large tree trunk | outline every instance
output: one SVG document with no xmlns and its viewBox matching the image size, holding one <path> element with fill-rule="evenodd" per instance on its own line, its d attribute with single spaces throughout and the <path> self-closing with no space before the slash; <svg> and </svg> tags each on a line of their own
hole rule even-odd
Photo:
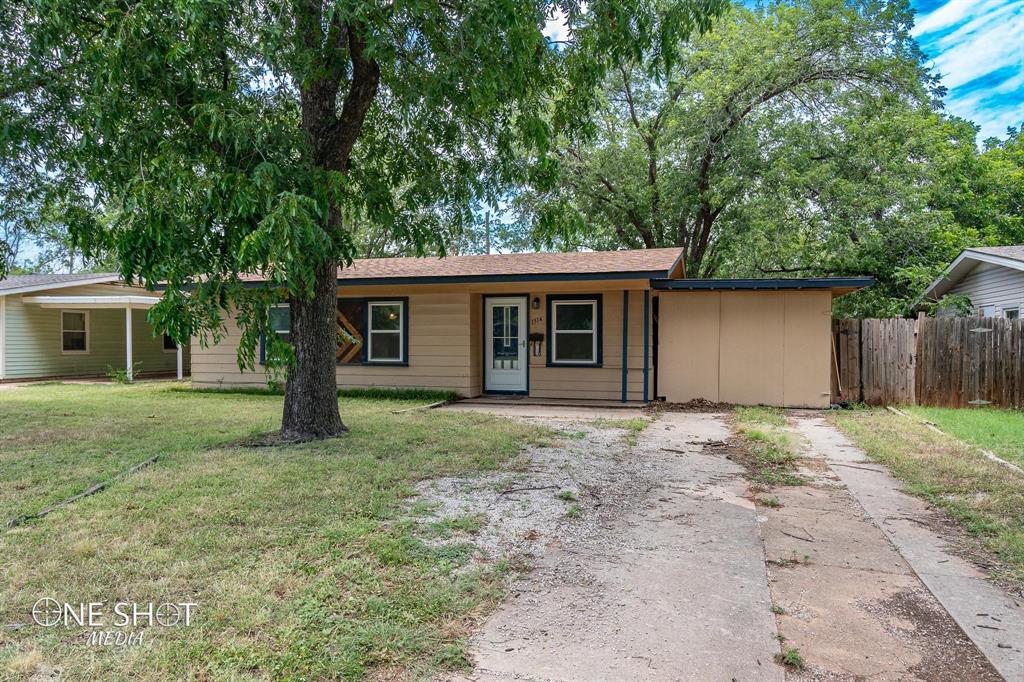
<svg viewBox="0 0 1024 682">
<path fill-rule="evenodd" d="M 337 394 L 335 355 L 337 345 L 336 310 L 337 265 L 331 261 L 321 266 L 317 273 L 314 298 L 294 297 L 290 298 L 291 320 L 291 337 L 296 363 L 288 370 L 281 435 L 286 440 L 304 441 L 334 437 L 348 432 L 340 417 Z"/>
</svg>

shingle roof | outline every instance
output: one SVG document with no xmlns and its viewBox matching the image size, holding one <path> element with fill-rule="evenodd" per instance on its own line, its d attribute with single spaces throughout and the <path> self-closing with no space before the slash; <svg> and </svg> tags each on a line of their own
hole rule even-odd
<svg viewBox="0 0 1024 682">
<path fill-rule="evenodd" d="M 419 257 L 356 259 L 351 266 L 339 268 L 338 280 L 369 280 L 384 279 L 417 280 L 442 278 L 463 279 L 484 278 L 489 279 L 544 278 L 557 279 L 559 275 L 590 276 L 607 275 L 611 278 L 628 273 L 645 273 L 649 276 L 664 277 L 670 275 L 682 252 L 678 247 L 600 252 L 546 252 L 436 257 Z M 247 281 L 261 281 L 260 275 L 243 276 Z"/>
<path fill-rule="evenodd" d="M 30 290 L 43 290 L 49 288 L 60 288 L 85 283 L 115 282 L 121 278 L 115 273 L 79 273 L 77 274 L 49 274 L 15 275 L 0 280 L 0 293 L 11 293 L 15 291 Z"/>
<path fill-rule="evenodd" d="M 413 258 L 358 259 L 351 266 L 339 270 L 339 279 L 407 277 L 435 277 L 485 275 L 512 275 L 562 273 L 569 274 L 656 271 L 668 272 L 682 251 L 677 248 L 602 252 L 550 252 L 462 256 Z"/>
<path fill-rule="evenodd" d="M 974 251 L 1003 257 L 1024 262 L 1024 245 L 1011 245 L 1009 246 L 985 247 L 979 247 L 968 249 L 970 251 Z"/>
</svg>

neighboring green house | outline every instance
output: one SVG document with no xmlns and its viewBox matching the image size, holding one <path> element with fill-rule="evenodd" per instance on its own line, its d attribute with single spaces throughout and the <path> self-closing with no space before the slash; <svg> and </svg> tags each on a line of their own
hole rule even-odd
<svg viewBox="0 0 1024 682">
<path fill-rule="evenodd" d="M 176 374 L 180 377 L 188 371 L 188 348 L 179 349 L 170 338 L 155 334 L 146 317 L 146 310 L 159 300 L 159 296 L 140 288 L 123 286 L 118 275 L 89 273 L 12 276 L 0 281 L 0 382 L 53 378 L 106 376 L 112 369 L 125 369 L 128 374 Z"/>
</svg>

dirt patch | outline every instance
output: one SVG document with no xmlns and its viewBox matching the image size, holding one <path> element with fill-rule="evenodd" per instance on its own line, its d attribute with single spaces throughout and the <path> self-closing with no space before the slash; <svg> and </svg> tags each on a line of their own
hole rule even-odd
<svg viewBox="0 0 1024 682">
<path fill-rule="evenodd" d="M 634 431 L 596 420 L 549 420 L 538 418 L 523 418 L 528 422 L 555 429 L 558 440 L 551 447 L 528 447 L 509 469 L 466 477 L 450 477 L 426 481 L 418 485 L 407 515 L 420 526 L 419 536 L 432 543 L 467 543 L 473 546 L 477 563 L 506 559 L 529 563 L 537 555 L 556 545 L 574 542 L 600 535 L 605 511 L 618 509 L 648 492 L 659 478 L 655 468 L 630 460 L 628 442 Z M 483 522 L 470 531 L 459 531 L 464 519 L 481 518 Z M 446 526 L 454 529 L 451 533 L 437 533 Z"/>
<path fill-rule="evenodd" d="M 663 401 L 658 401 L 650 403 L 644 410 L 653 414 L 657 414 L 663 412 L 687 412 L 710 413 L 729 413 L 734 409 L 734 405 L 726 403 L 718 403 L 699 398 L 683 403 L 675 403 Z"/>
<path fill-rule="evenodd" d="M 893 637 L 918 641 L 924 659 L 908 671 L 921 680 L 959 680 L 968 681 L 992 679 L 1000 679 L 983 655 L 973 646 L 963 647 L 964 634 L 949 615 L 926 589 L 917 589 L 898 592 L 885 599 L 863 605 L 864 609 L 880 619 L 884 627 Z"/>
</svg>

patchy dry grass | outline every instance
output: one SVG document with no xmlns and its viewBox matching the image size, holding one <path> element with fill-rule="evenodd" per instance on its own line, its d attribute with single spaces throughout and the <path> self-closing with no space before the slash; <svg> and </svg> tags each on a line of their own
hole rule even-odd
<svg viewBox="0 0 1024 682">
<path fill-rule="evenodd" d="M 593 425 L 599 428 L 621 429 L 626 431 L 624 439 L 631 448 L 636 445 L 640 435 L 654 420 L 644 417 L 638 417 L 629 419 L 619 419 L 599 418 L 593 421 Z"/>
<path fill-rule="evenodd" d="M 906 490 L 944 509 L 968 531 L 975 536 L 1005 564 L 1007 573 L 1018 580 L 1024 579 L 1024 477 L 1008 468 L 985 458 L 973 449 L 917 423 L 884 410 L 873 409 L 833 413 L 832 420 L 876 461 L 885 464 L 894 475 L 906 483 Z"/>
<path fill-rule="evenodd" d="M 241 441 L 277 427 L 282 407 L 279 396 L 181 392 L 166 384 L 34 386 L 0 392 L 0 513 L 4 518 L 38 509 L 157 453 L 158 463 L 43 519 L 0 533 L 0 624 L 24 624 L 19 628 L 0 628 L 0 672 L 27 677 L 31 670 L 61 668 L 64 679 L 355 679 L 384 672 L 403 678 L 464 664 L 465 625 L 498 597 L 503 565 L 474 569 L 457 547 L 428 547 L 397 516 L 418 480 L 498 467 L 514 457 L 523 443 L 543 441 L 549 434 L 532 427 L 475 413 L 391 412 L 416 403 L 343 398 L 342 415 L 353 432 L 338 440 L 270 448 L 241 447 Z M 147 628 L 142 647 L 86 647 L 87 628 L 31 626 L 31 605 L 44 595 L 73 603 L 94 601 L 197 602 L 191 627 Z M 480 520 L 466 517 L 439 531 L 472 533 Z"/>
<path fill-rule="evenodd" d="M 968 408 L 908 407 L 904 410 L 933 423 L 944 431 L 968 443 L 991 451 L 998 456 L 1019 466 L 1024 467 L 1024 411 L 989 408 Z"/>
<path fill-rule="evenodd" d="M 763 407 L 738 407 L 735 412 L 734 423 L 736 429 L 743 437 L 746 443 L 747 455 L 744 459 L 755 482 L 766 486 L 779 485 L 800 485 L 804 482 L 796 473 L 796 462 L 799 458 L 797 446 L 792 435 L 786 431 L 786 418 L 781 410 Z"/>
</svg>

